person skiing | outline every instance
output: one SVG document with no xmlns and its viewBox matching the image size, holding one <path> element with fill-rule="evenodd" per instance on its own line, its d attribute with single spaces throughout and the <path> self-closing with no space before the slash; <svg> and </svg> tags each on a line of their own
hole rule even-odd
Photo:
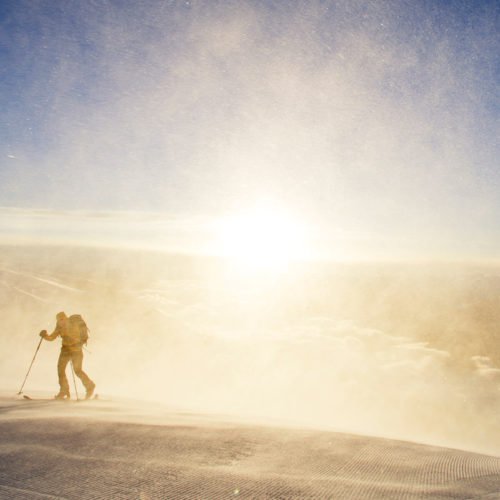
<svg viewBox="0 0 500 500">
<path fill-rule="evenodd" d="M 56 316 L 56 326 L 53 332 L 49 335 L 46 330 L 42 330 L 39 335 L 45 340 L 52 341 L 61 335 L 62 341 L 62 345 L 57 366 L 60 390 L 54 399 L 70 399 L 70 393 L 69 384 L 65 373 L 68 362 L 72 362 L 75 374 L 80 378 L 86 390 L 85 400 L 93 396 L 95 388 L 95 384 L 82 369 L 83 355 L 83 345 L 86 341 L 88 337 L 88 331 L 84 321 L 80 315 L 73 315 L 69 317 L 63 312 L 59 312 Z"/>
</svg>

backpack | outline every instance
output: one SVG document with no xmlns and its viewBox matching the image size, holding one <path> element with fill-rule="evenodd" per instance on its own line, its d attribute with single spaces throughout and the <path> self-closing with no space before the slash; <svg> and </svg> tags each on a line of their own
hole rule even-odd
<svg viewBox="0 0 500 500">
<path fill-rule="evenodd" d="M 79 341 L 82 345 L 86 345 L 89 337 L 89 330 L 86 324 L 81 315 L 75 314 L 69 317 L 70 328 L 72 332 L 74 337 L 78 338 L 79 336 Z"/>
</svg>

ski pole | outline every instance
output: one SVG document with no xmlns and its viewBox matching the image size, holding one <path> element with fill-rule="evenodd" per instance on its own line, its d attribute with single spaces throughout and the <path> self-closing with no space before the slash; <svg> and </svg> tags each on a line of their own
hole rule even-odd
<svg viewBox="0 0 500 500">
<path fill-rule="evenodd" d="M 27 379 L 35 359 L 38 352 L 40 348 L 41 344 L 43 340 L 43 337 L 41 337 L 38 345 L 30 365 L 22 385 L 18 393 L 18 395 L 22 394 L 22 391 Z"/>
<path fill-rule="evenodd" d="M 77 389 L 75 374 L 73 363 L 73 360 L 71 360 L 71 366 L 73 379 L 75 391 L 76 397 L 78 402 L 79 398 L 79 397 Z"/>
</svg>

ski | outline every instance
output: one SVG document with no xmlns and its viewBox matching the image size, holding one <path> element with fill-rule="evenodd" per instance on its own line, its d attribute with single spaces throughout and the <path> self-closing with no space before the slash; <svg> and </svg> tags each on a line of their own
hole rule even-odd
<svg viewBox="0 0 500 500">
<path fill-rule="evenodd" d="M 51 401 L 58 402 L 69 402 L 72 400 L 66 399 L 46 398 L 42 398 L 27 396 L 29 395 L 23 395 L 23 399 L 28 401 L 49 402 L 53 402 Z"/>
<path fill-rule="evenodd" d="M 77 402 L 90 401 L 97 400 L 99 399 L 98 394 L 96 394 L 91 398 L 87 399 L 81 398 L 83 399 L 67 399 L 45 398 L 37 398 L 31 397 L 25 394 L 23 396 L 24 400 L 31 401 L 39 401 L 47 402 L 51 401 L 58 402 Z"/>
</svg>

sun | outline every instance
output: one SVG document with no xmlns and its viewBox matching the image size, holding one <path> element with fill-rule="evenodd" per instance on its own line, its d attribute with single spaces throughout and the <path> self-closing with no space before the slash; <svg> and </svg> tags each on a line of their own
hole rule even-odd
<svg viewBox="0 0 500 500">
<path fill-rule="evenodd" d="M 215 253 L 229 259 L 242 269 L 251 270 L 285 270 L 291 262 L 307 258 L 309 254 L 307 231 L 307 227 L 296 218 L 284 210 L 265 203 L 248 210 L 221 218 L 216 224 Z"/>
</svg>

